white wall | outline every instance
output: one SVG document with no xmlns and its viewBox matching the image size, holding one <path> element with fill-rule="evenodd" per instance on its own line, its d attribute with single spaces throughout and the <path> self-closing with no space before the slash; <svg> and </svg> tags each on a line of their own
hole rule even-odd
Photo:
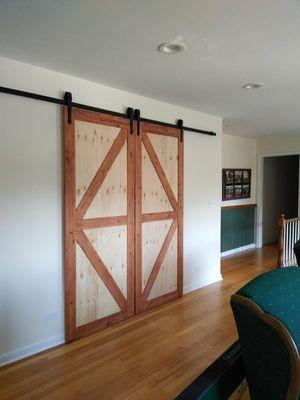
<svg viewBox="0 0 300 400">
<path fill-rule="evenodd" d="M 58 106 L 4 94 L 0 94 L 0 183 L 1 187 L 0 206 L 1 219 L 0 230 L 1 255 L 0 306 L 0 363 L 4 363 L 62 342 L 64 333 L 62 223 L 62 152 L 61 147 L 62 135 L 61 112 Z M 74 101 L 122 112 L 127 105 L 140 109 L 144 117 L 174 122 L 176 118 L 183 118 L 186 125 L 216 131 L 218 137 L 211 137 L 193 133 L 185 133 L 184 146 L 184 289 L 188 291 L 220 279 L 220 258 L 221 142 L 221 119 L 216 117 L 136 95 L 56 72 L 5 59 L 0 58 L 1 85 L 61 98 L 65 91 L 72 91 Z"/>
<path fill-rule="evenodd" d="M 300 153 L 300 136 L 289 136 L 281 135 L 283 136 L 263 137 L 258 139 L 258 155 L 273 155 L 271 156 L 290 154 L 296 154 Z"/>
<path fill-rule="evenodd" d="M 246 199 L 223 201 L 221 206 L 227 206 L 245 204 L 256 203 L 256 187 L 257 165 L 257 140 L 239 137 L 228 135 L 222 135 L 222 168 L 251 168 L 251 198 Z"/>
</svg>

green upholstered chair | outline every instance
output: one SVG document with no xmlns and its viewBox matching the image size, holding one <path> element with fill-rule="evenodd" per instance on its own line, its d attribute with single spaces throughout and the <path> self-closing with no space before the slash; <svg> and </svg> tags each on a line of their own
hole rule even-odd
<svg viewBox="0 0 300 400">
<path fill-rule="evenodd" d="M 300 400 L 300 359 L 299 355 L 300 349 L 300 267 L 286 267 L 263 274 L 253 280 L 231 297 L 231 304 L 239 335 L 244 366 L 252 400 L 277 400 L 281 399 L 292 400 Z"/>
</svg>

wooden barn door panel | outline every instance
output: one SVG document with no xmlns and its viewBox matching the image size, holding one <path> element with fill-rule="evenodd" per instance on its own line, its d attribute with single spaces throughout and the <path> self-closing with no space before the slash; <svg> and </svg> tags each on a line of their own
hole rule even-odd
<svg viewBox="0 0 300 400">
<path fill-rule="evenodd" d="M 162 304 L 182 295 L 182 209 L 183 147 L 178 130 L 150 124 L 142 123 L 140 135 L 136 139 L 136 282 L 136 312 L 141 312 L 157 305 Z"/>
<path fill-rule="evenodd" d="M 129 120 L 81 110 L 73 109 L 71 125 L 67 120 L 67 113 L 65 109 L 65 187 L 66 243 L 66 339 L 71 340 L 134 314 L 134 183 L 133 179 L 134 153 L 133 137 L 129 132 Z"/>
</svg>

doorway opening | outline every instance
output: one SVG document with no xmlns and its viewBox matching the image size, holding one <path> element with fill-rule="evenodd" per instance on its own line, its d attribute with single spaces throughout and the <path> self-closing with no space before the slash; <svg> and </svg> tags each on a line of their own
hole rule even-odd
<svg viewBox="0 0 300 400">
<path fill-rule="evenodd" d="M 297 217 L 299 208 L 299 155 L 290 155 L 288 156 L 278 156 L 264 157 L 263 162 L 263 188 L 262 243 L 264 245 L 277 242 L 279 233 L 278 224 L 278 219 L 281 214 L 284 214 L 287 219 Z"/>
</svg>

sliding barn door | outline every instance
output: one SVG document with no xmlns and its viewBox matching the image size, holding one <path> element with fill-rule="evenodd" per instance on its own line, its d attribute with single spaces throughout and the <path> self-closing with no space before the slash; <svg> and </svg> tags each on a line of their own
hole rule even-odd
<svg viewBox="0 0 300 400">
<path fill-rule="evenodd" d="M 68 123 L 67 112 L 65 108 L 64 122 L 65 130 L 65 186 L 66 246 L 65 259 L 66 335 L 68 341 L 123 319 L 134 313 L 134 187 L 133 177 L 134 149 L 133 137 L 129 129 L 129 120 L 122 118 L 76 109 L 72 111 L 72 124 Z"/>
<path fill-rule="evenodd" d="M 182 221 L 183 145 L 180 139 L 179 130 L 154 124 L 141 123 L 140 135 L 136 136 L 136 278 L 136 312 L 141 312 L 154 306 L 162 304 L 182 295 Z"/>
</svg>

